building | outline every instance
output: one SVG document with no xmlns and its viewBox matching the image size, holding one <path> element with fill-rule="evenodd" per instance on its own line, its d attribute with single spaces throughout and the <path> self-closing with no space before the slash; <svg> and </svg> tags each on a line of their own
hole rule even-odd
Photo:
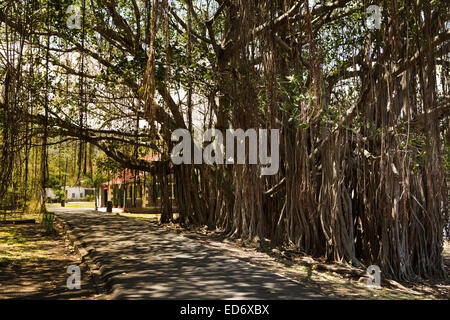
<svg viewBox="0 0 450 320">
<path fill-rule="evenodd" d="M 94 196 L 95 192 L 95 188 L 72 187 L 65 187 L 64 190 L 66 199 L 71 200 L 84 200 L 88 195 L 93 196 Z"/>
<path fill-rule="evenodd" d="M 103 183 L 99 190 L 97 198 L 97 207 L 106 207 L 108 202 L 111 201 L 114 208 L 120 208 L 135 212 L 155 213 L 160 213 L 161 209 L 161 188 L 159 182 L 147 174 L 143 173 L 136 173 L 131 170 L 125 169 L 113 180 Z M 177 187 L 173 173 L 169 177 L 169 197 L 172 202 L 172 211 L 177 212 L 176 202 Z M 159 161 L 161 157 L 157 156 L 148 156 L 141 159 L 148 161 Z"/>
<path fill-rule="evenodd" d="M 49 201 L 56 201 L 58 198 L 54 190 L 50 188 L 46 188 L 45 191 L 46 195 L 46 199 Z"/>
</svg>

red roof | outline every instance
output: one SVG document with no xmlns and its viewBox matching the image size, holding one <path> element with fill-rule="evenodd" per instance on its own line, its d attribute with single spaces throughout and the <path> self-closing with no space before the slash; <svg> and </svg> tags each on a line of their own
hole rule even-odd
<svg viewBox="0 0 450 320">
<path fill-rule="evenodd" d="M 110 181 L 102 183 L 104 184 L 102 185 L 108 185 L 121 184 L 125 182 L 129 182 L 134 181 L 135 177 L 139 177 L 139 174 L 135 174 L 132 170 L 128 169 L 124 169 L 121 173 L 118 174 L 116 178 Z M 159 154 L 155 154 L 157 155 L 149 155 L 139 158 L 140 160 L 144 160 L 148 162 L 156 162 L 161 160 L 161 155 Z"/>
<path fill-rule="evenodd" d="M 156 162 L 161 160 L 161 156 L 160 154 L 157 154 L 153 155 L 148 155 L 140 158 L 140 160 L 144 160 L 150 162 Z"/>
</svg>

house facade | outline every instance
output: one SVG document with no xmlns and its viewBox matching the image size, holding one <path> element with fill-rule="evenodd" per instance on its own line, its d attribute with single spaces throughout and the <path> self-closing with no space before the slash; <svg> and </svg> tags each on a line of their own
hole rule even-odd
<svg viewBox="0 0 450 320">
<path fill-rule="evenodd" d="M 58 198 L 54 190 L 50 188 L 46 188 L 45 191 L 46 195 L 46 199 L 50 201 L 54 201 L 58 199 Z"/>
<path fill-rule="evenodd" d="M 102 184 L 98 191 L 97 202 L 97 207 L 106 207 L 108 202 L 111 201 L 114 208 L 119 208 L 134 212 L 156 213 L 160 213 L 161 209 L 161 187 L 159 182 L 144 173 L 134 173 L 130 170 L 126 169 L 121 172 L 115 179 Z M 172 211 L 175 212 L 177 211 L 176 205 L 177 187 L 173 173 L 168 178 L 169 184 L 169 197 L 172 203 Z M 149 161 L 159 161 L 159 156 L 149 156 L 141 159 Z"/>
<path fill-rule="evenodd" d="M 88 195 L 94 196 L 95 190 L 94 188 L 73 187 L 72 187 L 65 187 L 64 190 L 65 195 L 66 199 L 73 200 L 83 200 Z"/>
</svg>

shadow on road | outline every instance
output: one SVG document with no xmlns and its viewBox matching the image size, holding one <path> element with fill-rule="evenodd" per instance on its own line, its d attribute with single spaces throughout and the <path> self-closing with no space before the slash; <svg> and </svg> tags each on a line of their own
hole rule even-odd
<svg viewBox="0 0 450 320">
<path fill-rule="evenodd" d="M 192 240 L 164 230 L 155 225 L 114 215 L 108 215 L 80 210 L 60 210 L 58 216 L 67 222 L 76 236 L 83 241 L 93 260 L 101 265 L 104 279 L 109 285 L 114 299 L 274 299 L 311 299 L 324 297 L 292 281 L 225 255 L 219 251 L 210 249 Z"/>
</svg>

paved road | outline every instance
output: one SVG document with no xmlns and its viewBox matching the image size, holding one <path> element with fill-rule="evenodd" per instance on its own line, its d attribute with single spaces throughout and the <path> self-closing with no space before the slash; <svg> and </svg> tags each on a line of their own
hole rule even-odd
<svg viewBox="0 0 450 320">
<path fill-rule="evenodd" d="M 70 227 L 72 234 L 76 235 L 88 251 L 92 259 L 101 266 L 102 276 L 111 288 L 113 299 L 221 299 L 315 299 L 324 297 L 290 280 L 244 262 L 227 256 L 219 251 L 208 248 L 191 239 L 169 232 L 147 222 L 80 209 L 55 209 L 57 216 L 65 221 Z"/>
</svg>

